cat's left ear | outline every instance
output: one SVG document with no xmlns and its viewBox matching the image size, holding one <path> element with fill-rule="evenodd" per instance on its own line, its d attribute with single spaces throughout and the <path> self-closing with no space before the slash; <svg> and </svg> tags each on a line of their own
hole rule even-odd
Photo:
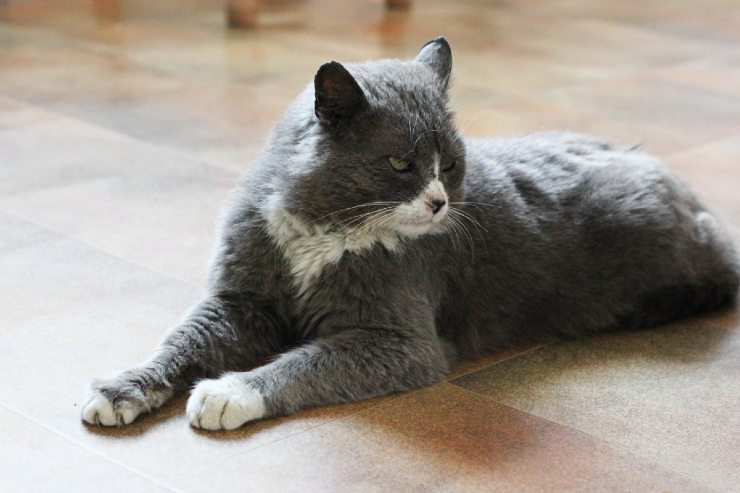
<svg viewBox="0 0 740 493">
<path fill-rule="evenodd" d="M 450 45 L 444 37 L 438 37 L 427 42 L 416 56 L 415 61 L 424 63 L 430 66 L 438 76 L 441 83 L 442 92 L 446 90 L 450 79 L 452 64 L 452 55 Z"/>
<path fill-rule="evenodd" d="M 315 76 L 314 82 L 315 96 L 315 114 L 321 123 L 331 128 L 335 128 L 341 123 L 348 120 L 369 106 L 368 100 L 358 83 L 345 67 L 336 61 L 332 61 L 321 66 Z"/>
</svg>

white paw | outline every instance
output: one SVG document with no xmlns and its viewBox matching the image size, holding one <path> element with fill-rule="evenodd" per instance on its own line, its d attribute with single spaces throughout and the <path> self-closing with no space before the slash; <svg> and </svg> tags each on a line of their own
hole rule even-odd
<svg viewBox="0 0 740 493">
<path fill-rule="evenodd" d="M 125 424 L 130 424 L 140 413 L 146 409 L 142 403 L 135 401 L 123 400 L 117 403 L 115 407 L 111 401 L 99 392 L 94 392 L 90 394 L 82 408 L 82 420 L 90 424 L 94 424 L 106 426 L 119 426 Z"/>
<path fill-rule="evenodd" d="M 226 375 L 218 379 L 204 380 L 198 383 L 192 392 L 187 404 L 186 413 L 191 425 L 195 427 L 210 430 L 234 430 L 249 421 L 261 418 L 265 415 L 265 404 L 262 395 L 255 389 L 246 384 L 243 376 L 236 373 Z"/>
<path fill-rule="evenodd" d="M 92 389 L 83 401 L 81 416 L 82 420 L 90 424 L 108 426 L 118 426 L 131 424 L 142 412 L 149 412 L 153 409 L 159 407 L 172 396 L 172 391 L 168 389 L 164 390 L 147 390 L 143 396 L 132 393 L 120 395 L 114 403 L 99 390 Z"/>
</svg>

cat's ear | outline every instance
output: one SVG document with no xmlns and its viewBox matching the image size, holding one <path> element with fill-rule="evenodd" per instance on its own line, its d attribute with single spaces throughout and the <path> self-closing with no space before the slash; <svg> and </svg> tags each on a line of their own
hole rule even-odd
<svg viewBox="0 0 740 493">
<path fill-rule="evenodd" d="M 444 92 L 447 88 L 451 73 L 452 63 L 452 55 L 450 45 L 444 37 L 439 37 L 429 41 L 424 45 L 416 56 L 415 61 L 424 63 L 430 66 L 440 79 L 442 89 Z"/>
<path fill-rule="evenodd" d="M 315 76 L 314 82 L 315 92 L 315 113 L 321 123 L 334 129 L 340 122 L 348 120 L 369 106 L 368 100 L 357 82 L 344 66 L 336 61 L 332 61 L 321 66 Z"/>
</svg>

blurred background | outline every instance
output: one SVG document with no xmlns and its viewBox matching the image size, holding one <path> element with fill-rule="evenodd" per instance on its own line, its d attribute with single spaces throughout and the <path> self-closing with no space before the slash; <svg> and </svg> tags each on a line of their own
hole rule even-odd
<svg viewBox="0 0 740 493">
<path fill-rule="evenodd" d="M 462 367 L 449 381 L 421 392 L 317 410 L 227 433 L 206 435 L 187 428 L 181 399 L 126 429 L 105 431 L 84 427 L 78 420 L 79 396 L 91 378 L 145 359 L 168 326 L 198 297 L 214 236 L 213 229 L 225 196 L 258 155 L 273 123 L 322 63 L 386 57 L 412 58 L 427 39 L 444 34 L 453 48 L 452 108 L 467 136 L 502 135 L 557 128 L 592 133 L 654 153 L 688 182 L 740 238 L 740 3 L 736 0 L 414 0 L 385 3 L 381 0 L 0 0 L 0 349 L 0 435 L 0 490 L 10 491 L 142 491 L 273 490 L 454 491 L 737 491 L 740 477 L 740 323 L 733 309 L 646 333 L 614 335 L 591 341 L 521 348 Z"/>
</svg>

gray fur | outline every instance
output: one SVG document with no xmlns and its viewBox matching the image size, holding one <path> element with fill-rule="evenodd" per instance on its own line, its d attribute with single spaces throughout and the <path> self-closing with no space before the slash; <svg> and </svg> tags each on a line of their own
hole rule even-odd
<svg viewBox="0 0 740 493">
<path fill-rule="evenodd" d="M 439 382 L 459 360 L 514 344 L 623 328 L 639 328 L 709 309 L 734 300 L 738 289 L 738 265 L 730 239 L 713 216 L 698 203 L 685 184 L 665 170 L 657 160 L 640 152 L 622 150 L 593 137 L 557 132 L 502 139 L 465 140 L 458 135 L 447 107 L 446 89 L 451 67 L 449 45 L 441 38 L 426 44 L 415 61 L 380 60 L 361 64 L 327 64 L 284 115 L 261 158 L 230 199 L 220 231 L 220 240 L 209 275 L 208 296 L 169 334 L 149 363 L 93 386 L 93 395 L 102 395 L 113 407 L 118 425 L 162 403 L 172 393 L 200 380 L 243 369 L 273 354 L 277 358 L 249 372 L 236 374 L 237 381 L 264 397 L 265 417 L 288 414 L 309 406 L 357 400 Z M 435 155 L 444 168 L 454 161 L 454 168 L 439 173 L 451 207 L 440 231 L 417 235 L 397 234 L 392 242 L 370 241 L 364 247 L 345 251 L 298 286 L 288 258 L 291 244 L 277 242 L 269 218 L 276 209 L 337 239 L 383 215 L 358 216 L 382 207 L 356 207 L 378 201 L 409 202 L 433 180 Z M 414 161 L 415 169 L 400 174 L 388 165 L 388 156 Z M 100 421 L 95 410 L 85 420 Z M 206 428 L 234 427 L 216 423 Z"/>
</svg>

